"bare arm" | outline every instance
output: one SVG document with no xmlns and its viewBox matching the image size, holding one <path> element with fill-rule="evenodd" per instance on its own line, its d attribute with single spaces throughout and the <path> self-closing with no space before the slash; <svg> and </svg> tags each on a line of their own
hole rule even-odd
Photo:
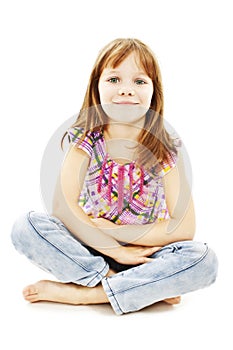
<svg viewBox="0 0 233 350">
<path fill-rule="evenodd" d="M 95 224 L 108 234 L 124 242 L 129 242 L 135 245 L 152 246 L 162 246 L 177 241 L 194 239 L 193 238 L 195 231 L 195 218 L 194 207 L 190 188 L 185 173 L 182 157 L 180 156 L 176 167 L 171 170 L 163 179 L 166 201 L 171 218 L 163 221 L 159 223 L 143 225 L 124 225 L 120 226 L 103 220 L 98 222 L 99 219 L 93 220 Z"/>
<path fill-rule="evenodd" d="M 120 245 L 116 239 L 99 229 L 95 225 L 78 204 L 78 199 L 82 188 L 89 163 L 89 158 L 85 152 L 73 146 L 68 152 L 65 158 L 57 184 L 54 197 L 53 206 L 53 215 L 57 217 L 62 221 L 72 234 L 88 246 L 90 246 L 106 255 L 111 257 L 119 262 L 127 264 L 137 264 L 142 263 L 151 260 L 147 257 L 157 250 L 156 248 L 134 247 L 124 247 Z"/>
<path fill-rule="evenodd" d="M 74 235 L 84 243 L 100 251 L 104 250 L 104 254 L 108 252 L 106 250 L 120 246 L 116 240 L 110 236 L 104 233 L 91 222 L 90 218 L 86 215 L 78 204 L 78 199 L 82 188 L 89 163 L 89 157 L 83 150 L 73 147 L 71 147 L 66 156 L 57 182 L 53 204 L 53 215 L 59 218 Z"/>
</svg>

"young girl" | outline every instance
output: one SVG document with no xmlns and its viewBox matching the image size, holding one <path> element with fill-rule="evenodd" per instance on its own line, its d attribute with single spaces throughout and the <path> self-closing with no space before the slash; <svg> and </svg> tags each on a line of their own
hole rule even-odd
<svg viewBox="0 0 233 350">
<path fill-rule="evenodd" d="M 21 217 L 15 222 L 12 232 L 12 239 L 16 249 L 42 268 L 51 273 L 60 281 L 40 281 L 25 288 L 23 292 L 24 298 L 31 302 L 43 300 L 71 304 L 89 304 L 110 303 L 115 313 L 120 314 L 136 311 L 162 300 L 171 304 L 179 303 L 181 295 L 207 286 L 215 281 L 217 272 L 217 258 L 213 251 L 204 243 L 193 241 L 195 226 L 194 209 L 188 182 L 185 175 L 179 140 L 172 138 L 165 128 L 163 117 L 163 94 L 159 67 L 151 50 L 141 41 L 134 39 L 117 39 L 106 46 L 100 53 L 94 66 L 81 110 L 76 121 L 64 136 L 68 135 L 70 145 L 62 166 L 54 195 L 53 215 L 31 212 Z"/>
</svg>

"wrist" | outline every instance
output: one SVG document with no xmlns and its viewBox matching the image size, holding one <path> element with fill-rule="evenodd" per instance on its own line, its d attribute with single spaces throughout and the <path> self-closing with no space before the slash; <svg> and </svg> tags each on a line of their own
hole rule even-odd
<svg viewBox="0 0 233 350">
<path fill-rule="evenodd" d="M 107 256 L 112 258 L 112 259 L 116 260 L 117 256 L 118 258 L 121 252 L 122 252 L 123 248 L 117 241 L 116 244 L 114 247 L 108 248 L 104 248 L 98 249 L 99 252 Z"/>
</svg>

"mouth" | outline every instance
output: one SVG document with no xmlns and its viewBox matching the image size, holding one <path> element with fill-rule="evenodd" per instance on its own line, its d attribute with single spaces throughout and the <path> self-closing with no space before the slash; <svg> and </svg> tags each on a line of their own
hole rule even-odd
<svg viewBox="0 0 233 350">
<path fill-rule="evenodd" d="M 120 105 L 118 104 L 123 105 L 138 105 L 139 103 L 138 102 L 128 101 L 113 101 L 114 104 L 117 104 Z"/>
</svg>

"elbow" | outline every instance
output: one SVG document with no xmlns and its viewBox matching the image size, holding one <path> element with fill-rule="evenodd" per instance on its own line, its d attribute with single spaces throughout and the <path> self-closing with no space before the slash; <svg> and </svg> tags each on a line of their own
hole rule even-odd
<svg viewBox="0 0 233 350">
<path fill-rule="evenodd" d="M 193 240 L 195 233 L 195 225 L 190 223 L 189 225 L 179 225 L 179 226 L 175 224 L 173 227 L 167 230 L 167 233 L 170 237 L 171 242 Z M 171 222 L 170 223 L 171 225 Z"/>
<path fill-rule="evenodd" d="M 188 229 L 189 239 L 192 240 L 194 238 L 196 230 L 196 226 L 195 219 L 194 217 L 193 221 Z"/>
<path fill-rule="evenodd" d="M 193 240 L 193 239 L 195 235 L 195 227 L 191 227 L 189 228 L 184 232 L 183 230 L 180 234 L 180 240 L 184 240 L 182 241 L 189 240 Z"/>
<path fill-rule="evenodd" d="M 191 214 L 187 215 L 182 219 L 178 220 L 174 218 L 173 217 L 170 221 L 170 228 L 168 225 L 168 232 L 170 233 L 174 233 L 175 236 L 177 241 L 193 240 L 194 236 L 195 236 L 196 228 L 195 216 L 193 212 Z"/>
<path fill-rule="evenodd" d="M 181 241 L 182 240 L 193 240 L 194 236 L 195 236 L 196 228 L 195 212 L 193 202 L 192 200 L 189 205 L 189 207 L 186 213 L 182 219 L 180 221 L 178 225 L 178 229 Z"/>
<path fill-rule="evenodd" d="M 179 232 L 180 240 L 193 240 L 194 236 L 195 236 L 196 228 L 195 217 L 192 215 L 191 217 L 187 218 L 184 219 L 181 223 L 178 230 Z"/>
</svg>

